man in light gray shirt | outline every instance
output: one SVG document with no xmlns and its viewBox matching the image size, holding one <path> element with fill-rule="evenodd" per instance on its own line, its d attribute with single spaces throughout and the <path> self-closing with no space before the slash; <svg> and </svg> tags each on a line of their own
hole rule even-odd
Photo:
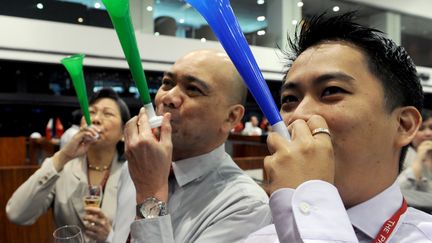
<svg viewBox="0 0 432 243">
<path fill-rule="evenodd" d="M 252 232 L 270 223 L 271 219 L 267 196 L 263 190 L 235 164 L 229 155 L 225 152 L 224 145 L 230 131 L 243 117 L 246 88 L 227 54 L 212 50 L 203 50 L 190 53 L 179 59 L 163 77 L 162 84 L 156 95 L 155 101 L 157 113 L 164 116 L 157 140 L 153 134 L 144 109 L 125 126 L 125 145 L 128 165 L 121 174 L 118 197 L 118 211 L 114 225 L 114 242 L 125 242 L 129 237 L 134 242 L 241 242 Z M 169 175 L 172 167 L 173 176 Z"/>
</svg>

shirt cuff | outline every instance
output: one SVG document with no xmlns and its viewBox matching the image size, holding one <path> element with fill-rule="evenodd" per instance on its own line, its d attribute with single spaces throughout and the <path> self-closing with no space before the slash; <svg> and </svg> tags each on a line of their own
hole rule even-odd
<svg viewBox="0 0 432 243">
<path fill-rule="evenodd" d="M 354 231 L 343 203 L 338 192 L 337 188 L 333 185 L 327 182 L 319 180 L 312 180 L 303 183 L 296 189 L 292 196 L 291 204 L 296 224 L 302 239 L 305 240 L 320 240 L 352 242 L 358 242 Z"/>
<path fill-rule="evenodd" d="M 131 234 L 132 242 L 160 242 L 169 243 L 174 242 L 173 232 L 171 223 L 171 219 L 170 215 L 165 215 L 167 216 L 162 216 L 150 219 L 142 219 L 136 220 L 132 223 L 131 228 Z"/>
</svg>

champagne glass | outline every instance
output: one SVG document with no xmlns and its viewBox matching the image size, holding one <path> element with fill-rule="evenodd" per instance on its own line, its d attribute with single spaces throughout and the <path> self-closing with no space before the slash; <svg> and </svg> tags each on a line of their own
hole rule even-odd
<svg viewBox="0 0 432 243">
<path fill-rule="evenodd" d="M 100 207 L 101 202 L 102 198 L 102 187 L 99 185 L 89 185 L 88 187 L 88 191 L 87 195 L 85 195 L 83 199 L 84 203 L 85 206 L 96 207 Z"/>
<path fill-rule="evenodd" d="M 84 240 L 83 235 L 81 230 L 78 226 L 74 225 L 66 225 L 56 229 L 53 233 L 53 238 L 54 236 L 55 243 L 84 243 Z"/>
</svg>

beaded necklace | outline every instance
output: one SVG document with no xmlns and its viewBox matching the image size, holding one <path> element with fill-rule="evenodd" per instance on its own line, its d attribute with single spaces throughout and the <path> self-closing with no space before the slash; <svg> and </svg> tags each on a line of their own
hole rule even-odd
<svg viewBox="0 0 432 243">
<path fill-rule="evenodd" d="M 90 169 L 95 170 L 101 172 L 106 171 L 104 176 L 100 184 L 100 185 L 102 188 L 102 196 L 100 204 L 100 208 L 102 205 L 102 204 L 104 197 L 105 187 L 109 177 L 110 173 L 109 168 L 110 170 L 111 164 L 107 166 L 106 165 L 102 167 L 92 165 L 87 161 L 87 168 L 88 166 L 87 175 L 88 182 L 89 186 L 91 184 L 90 179 L 90 175 L 89 171 Z"/>
<path fill-rule="evenodd" d="M 93 165 L 89 163 L 88 164 L 88 168 L 92 170 L 95 170 L 100 172 L 108 170 L 110 167 L 109 165 L 107 166 L 108 165 L 100 166 Z"/>
</svg>

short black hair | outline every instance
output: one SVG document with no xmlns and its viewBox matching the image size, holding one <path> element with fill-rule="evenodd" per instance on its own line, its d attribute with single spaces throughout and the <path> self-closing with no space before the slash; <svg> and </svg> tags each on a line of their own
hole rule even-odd
<svg viewBox="0 0 432 243">
<path fill-rule="evenodd" d="M 89 104 L 91 105 L 95 103 L 98 100 L 102 98 L 108 98 L 114 100 L 117 104 L 119 108 L 123 125 L 127 124 L 126 123 L 131 117 L 129 109 L 127 105 L 112 88 L 110 88 L 104 87 L 92 95 L 90 99 L 89 100 Z"/>
<path fill-rule="evenodd" d="M 105 87 L 93 94 L 89 100 L 89 104 L 91 105 L 93 104 L 100 99 L 104 98 L 108 98 L 114 100 L 117 104 L 119 108 L 121 116 L 122 123 L 123 127 L 131 117 L 129 109 L 127 105 L 113 89 Z M 124 152 L 124 143 L 123 141 L 119 141 L 116 146 L 118 153 L 118 160 L 121 162 L 125 161 Z"/>
<path fill-rule="evenodd" d="M 349 43 L 361 49 L 365 55 L 369 70 L 381 81 L 384 92 L 385 106 L 389 111 L 393 111 L 395 108 L 405 106 L 413 106 L 422 111 L 424 95 L 417 73 L 415 65 L 410 57 L 403 47 L 399 46 L 387 37 L 379 30 L 367 27 L 354 22 L 357 12 L 349 12 L 334 16 L 329 16 L 325 13 L 302 21 L 301 25 L 297 26 L 296 33 L 294 40 L 288 37 L 288 41 L 291 51 L 285 52 L 287 56 L 288 62 L 286 66 L 287 70 L 284 78 L 285 79 L 290 67 L 299 55 L 309 48 L 330 41 L 340 41 Z M 408 145 L 401 149 L 399 165 L 399 171 L 402 168 L 401 163 L 403 162 Z M 301 27 L 300 33 L 297 27 Z"/>
</svg>

